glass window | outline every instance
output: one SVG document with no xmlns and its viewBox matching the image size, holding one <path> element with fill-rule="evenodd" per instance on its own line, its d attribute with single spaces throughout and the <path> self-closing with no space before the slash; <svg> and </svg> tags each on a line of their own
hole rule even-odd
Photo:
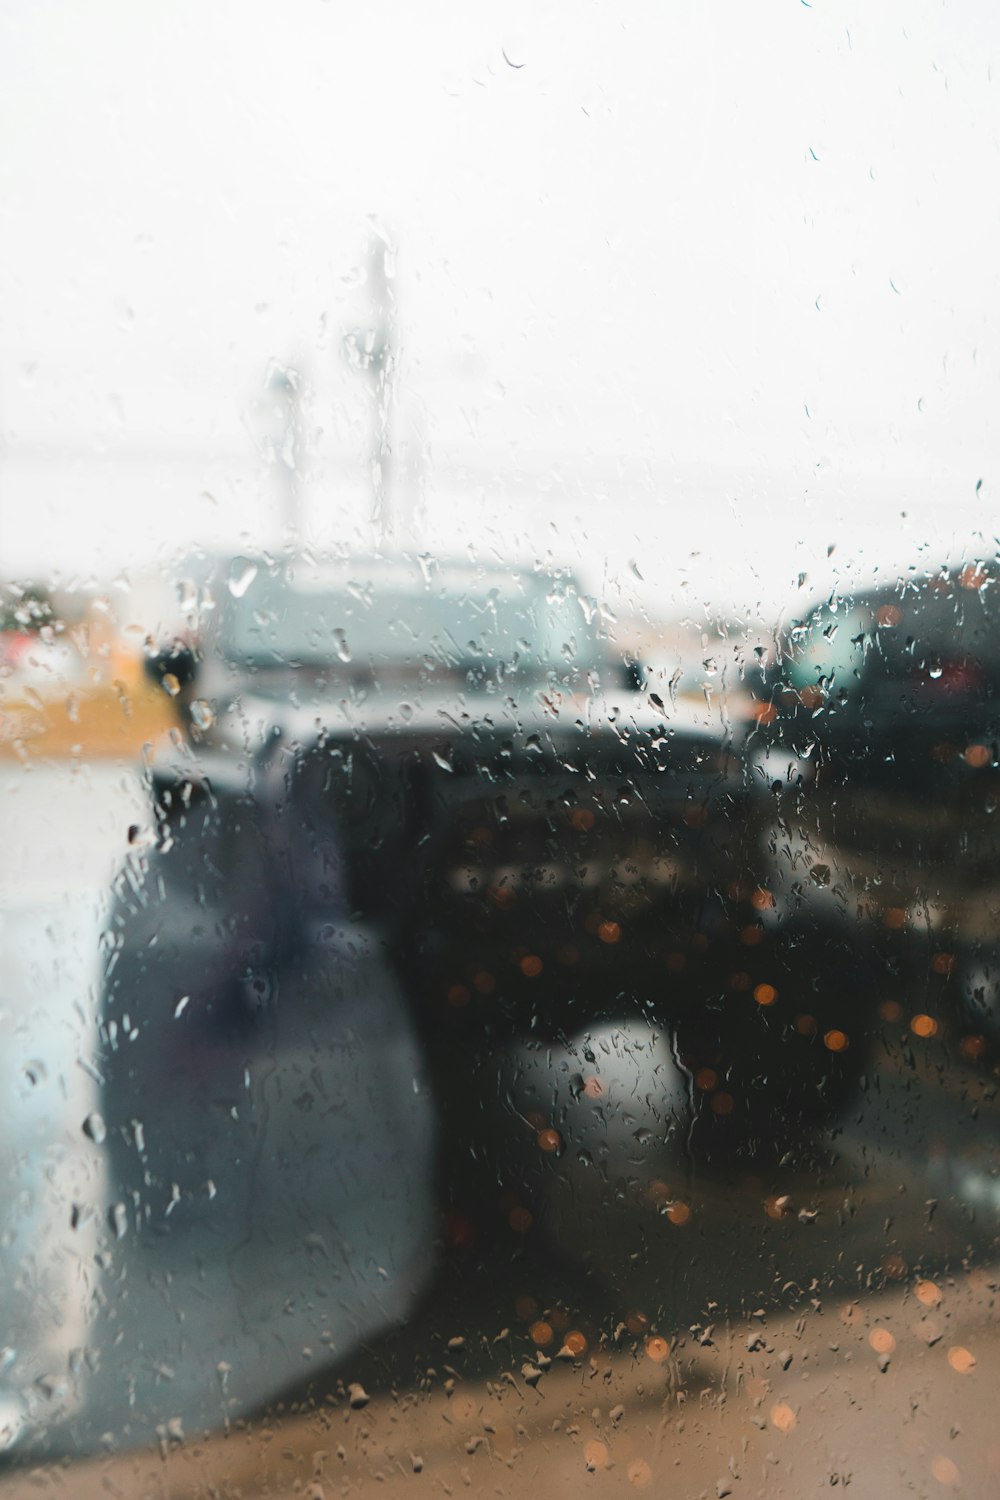
<svg viewBox="0 0 1000 1500">
<path fill-rule="evenodd" d="M 996 9 L 981 0 L 783 4 L 322 3 L 8 4 L 0 21 L 0 1086 L 0 1500 L 44 1492 L 248 1496 L 631 1489 L 682 1495 L 994 1495 L 1000 1466 L 992 1409 L 1000 1192 L 1000 649 L 997 427 Z"/>
</svg>

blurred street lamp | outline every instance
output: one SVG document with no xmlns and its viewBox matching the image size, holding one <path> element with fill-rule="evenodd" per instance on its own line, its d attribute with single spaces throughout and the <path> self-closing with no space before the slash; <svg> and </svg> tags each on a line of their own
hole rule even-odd
<svg viewBox="0 0 1000 1500">
<path fill-rule="evenodd" d="M 302 481 L 301 466 L 304 456 L 303 375 L 294 365 L 271 360 L 268 365 L 262 390 L 245 419 L 264 462 L 274 470 L 279 493 L 278 497 L 281 519 L 285 533 L 296 540 L 301 538 L 302 512 Z"/>
<path fill-rule="evenodd" d="M 275 416 L 275 458 L 283 502 L 283 516 L 286 530 L 298 540 L 301 536 L 302 508 L 302 488 L 300 466 L 303 456 L 303 438 L 302 379 L 301 372 L 293 366 L 282 366 L 274 362 L 270 369 L 267 391 Z"/>
<path fill-rule="evenodd" d="M 367 381 L 372 403 L 372 431 L 369 462 L 372 499 L 372 518 L 378 542 L 383 543 L 392 537 L 394 526 L 392 483 L 393 478 L 391 434 L 396 375 L 398 363 L 395 344 L 396 298 L 392 287 L 394 248 L 384 231 L 376 229 L 369 243 L 367 280 L 371 320 L 367 325 L 345 330 L 342 347 L 350 364 Z"/>
</svg>

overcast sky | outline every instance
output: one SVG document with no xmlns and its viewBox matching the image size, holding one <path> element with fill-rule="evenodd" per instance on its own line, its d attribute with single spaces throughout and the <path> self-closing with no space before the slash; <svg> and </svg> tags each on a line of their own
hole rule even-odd
<svg viewBox="0 0 1000 1500">
<path fill-rule="evenodd" d="M 406 458 L 405 495 L 425 544 L 577 555 L 593 574 L 628 577 L 649 596 L 774 609 L 804 586 L 962 547 L 977 529 L 992 549 L 998 483 L 1000 201 L 995 71 L 1000 14 L 991 0 L 767 0 L 574 3 L 365 0 L 173 0 L 153 7 L 126 0 L 7 0 L 0 12 L 0 418 L 0 573 L 130 569 L 203 536 L 246 546 L 280 537 L 279 494 L 253 448 L 254 418 L 270 360 L 295 364 L 307 384 L 304 515 L 311 534 L 367 545 L 367 395 L 342 355 L 342 333 L 367 318 L 364 276 L 373 215 L 395 241 L 400 369 L 394 447 Z"/>
</svg>

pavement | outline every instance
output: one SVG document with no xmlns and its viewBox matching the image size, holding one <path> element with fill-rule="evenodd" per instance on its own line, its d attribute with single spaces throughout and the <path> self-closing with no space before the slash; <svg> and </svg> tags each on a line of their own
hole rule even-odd
<svg viewBox="0 0 1000 1500">
<path fill-rule="evenodd" d="M 997 1275 L 977 1267 L 846 1300 L 810 1295 L 783 1317 L 756 1310 L 665 1337 L 630 1333 L 580 1346 L 584 1336 L 569 1328 L 549 1364 L 512 1309 L 510 1330 L 491 1346 L 492 1374 L 465 1375 L 466 1364 L 478 1365 L 488 1330 L 458 1346 L 454 1319 L 440 1331 L 454 1347 L 430 1354 L 419 1382 L 372 1395 L 357 1382 L 341 1382 L 314 1403 L 289 1403 L 266 1417 L 208 1437 L 164 1431 L 158 1443 L 138 1452 L 12 1474 L 0 1486 L 5 1500 L 51 1495 L 100 1500 L 110 1495 L 162 1500 L 306 1496 L 313 1500 L 356 1493 L 512 1496 L 651 1493 L 682 1497 L 799 1497 L 843 1491 L 860 1500 L 955 1494 L 988 1499 L 1000 1490 L 1000 1435 L 994 1411 L 1000 1356 L 996 1322 Z"/>
</svg>

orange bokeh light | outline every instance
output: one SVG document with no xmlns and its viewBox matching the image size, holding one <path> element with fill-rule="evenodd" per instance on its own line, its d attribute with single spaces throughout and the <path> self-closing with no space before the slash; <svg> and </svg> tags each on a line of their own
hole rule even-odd
<svg viewBox="0 0 1000 1500">
<path fill-rule="evenodd" d="M 782 1433 L 789 1433 L 796 1425 L 797 1419 L 794 1410 L 786 1403 L 780 1402 L 771 1407 L 770 1419 L 773 1426 Z"/>
<path fill-rule="evenodd" d="M 591 1439 L 584 1446 L 584 1457 L 587 1468 L 592 1471 L 606 1467 L 609 1457 L 609 1451 L 606 1444 L 598 1439 Z"/>
<path fill-rule="evenodd" d="M 930 1467 L 932 1476 L 938 1483 L 952 1487 L 956 1486 L 960 1483 L 961 1477 L 958 1467 L 951 1459 L 944 1455 L 936 1455 L 932 1461 Z"/>
</svg>

